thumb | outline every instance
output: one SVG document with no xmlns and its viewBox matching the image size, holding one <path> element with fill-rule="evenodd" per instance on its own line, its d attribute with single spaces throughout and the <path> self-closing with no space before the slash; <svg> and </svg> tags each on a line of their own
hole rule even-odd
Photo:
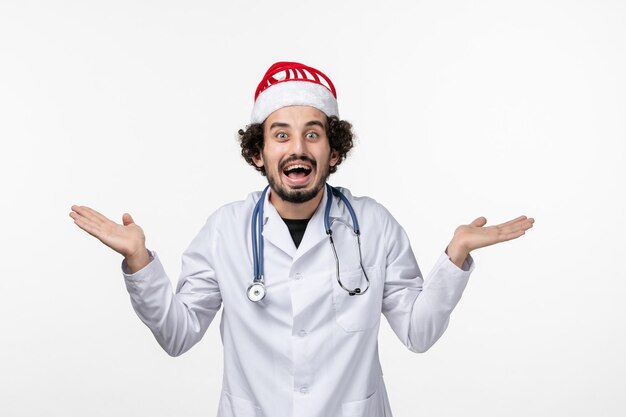
<svg viewBox="0 0 626 417">
<path fill-rule="evenodd" d="M 129 213 L 124 213 L 122 219 L 124 227 L 135 222 L 134 221 L 132 217 Z"/>
<path fill-rule="evenodd" d="M 482 216 L 477 218 L 470 224 L 471 226 L 480 227 L 484 226 L 487 223 L 487 219 L 484 217 Z"/>
</svg>

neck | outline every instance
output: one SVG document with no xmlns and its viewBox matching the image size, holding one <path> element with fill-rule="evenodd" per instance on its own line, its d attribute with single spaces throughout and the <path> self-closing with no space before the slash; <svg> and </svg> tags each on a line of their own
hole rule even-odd
<svg viewBox="0 0 626 417">
<path fill-rule="evenodd" d="M 314 198 L 304 203 L 293 203 L 283 200 L 275 192 L 270 192 L 269 200 L 282 218 L 295 220 L 300 219 L 310 219 L 313 215 L 320 203 L 323 197 L 325 188 L 323 187 Z"/>
</svg>

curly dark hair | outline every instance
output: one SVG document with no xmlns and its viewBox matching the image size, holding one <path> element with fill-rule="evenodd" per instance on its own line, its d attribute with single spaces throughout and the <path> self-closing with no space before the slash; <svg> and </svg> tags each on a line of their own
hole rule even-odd
<svg viewBox="0 0 626 417">
<path fill-rule="evenodd" d="M 329 139 L 331 150 L 335 151 L 339 154 L 339 158 L 335 166 L 330 167 L 330 173 L 336 172 L 338 166 L 347 156 L 348 152 L 352 149 L 354 136 L 352 129 L 352 124 L 335 116 L 327 117 L 326 129 L 326 134 Z M 242 155 L 248 164 L 252 166 L 263 175 L 266 175 L 265 167 L 259 167 L 254 164 L 253 157 L 259 156 L 263 148 L 264 142 L 263 131 L 264 133 L 264 124 L 249 124 L 245 129 L 240 129 L 238 132 Z"/>
</svg>

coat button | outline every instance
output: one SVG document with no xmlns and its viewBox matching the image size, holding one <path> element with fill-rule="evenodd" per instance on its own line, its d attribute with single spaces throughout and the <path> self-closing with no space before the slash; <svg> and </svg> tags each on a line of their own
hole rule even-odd
<svg viewBox="0 0 626 417">
<path fill-rule="evenodd" d="M 302 386 L 302 388 L 301 386 L 299 390 L 300 392 L 300 393 L 304 394 L 308 394 L 309 392 L 309 387 L 307 386 Z"/>
<path fill-rule="evenodd" d="M 302 274 L 300 273 L 296 273 L 294 277 L 297 280 L 301 280 L 302 278 Z"/>
<path fill-rule="evenodd" d="M 309 334 L 308 333 L 306 330 L 302 329 L 298 332 L 298 335 L 301 337 L 305 337 Z"/>
</svg>

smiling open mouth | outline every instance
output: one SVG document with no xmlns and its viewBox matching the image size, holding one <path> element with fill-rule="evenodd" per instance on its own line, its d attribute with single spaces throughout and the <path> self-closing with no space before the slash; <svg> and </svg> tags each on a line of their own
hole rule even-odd
<svg viewBox="0 0 626 417">
<path fill-rule="evenodd" d="M 312 173 L 316 162 L 310 162 L 306 160 L 298 159 L 300 160 L 292 160 L 291 162 L 287 162 L 282 170 L 284 182 L 291 187 L 298 188 L 306 187 L 312 177 Z"/>
<path fill-rule="evenodd" d="M 301 179 L 307 177 L 311 173 L 312 169 L 305 165 L 299 164 L 295 164 L 287 167 L 283 170 L 284 175 L 285 175 L 291 179 Z"/>
</svg>

